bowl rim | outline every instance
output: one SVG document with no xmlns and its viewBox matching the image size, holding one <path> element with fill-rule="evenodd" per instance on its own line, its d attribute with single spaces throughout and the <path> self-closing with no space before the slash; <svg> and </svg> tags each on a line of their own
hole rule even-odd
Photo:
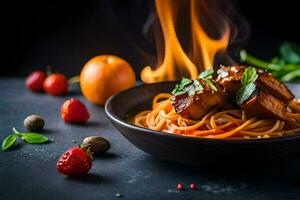
<svg viewBox="0 0 300 200">
<path fill-rule="evenodd" d="M 133 90 L 147 86 L 156 85 L 168 84 L 173 83 L 177 83 L 174 81 L 163 81 L 165 82 L 151 83 L 147 84 L 143 83 L 120 92 L 110 97 L 106 102 L 104 107 L 106 115 L 108 116 L 110 120 L 127 128 L 136 130 L 137 131 L 156 135 L 158 136 L 175 138 L 180 139 L 191 141 L 195 141 L 213 143 L 227 143 L 231 144 L 235 143 L 242 144 L 240 143 L 249 144 L 259 143 L 278 142 L 283 142 L 292 140 L 300 138 L 300 133 L 295 135 L 266 138 L 241 139 L 225 139 L 227 138 L 221 139 L 209 138 L 193 137 L 189 137 L 181 135 L 168 133 L 167 132 L 157 131 L 142 127 L 133 124 L 121 118 L 116 114 L 113 112 L 112 108 L 112 104 L 115 99 L 119 98 L 119 96 L 123 95 Z"/>
</svg>

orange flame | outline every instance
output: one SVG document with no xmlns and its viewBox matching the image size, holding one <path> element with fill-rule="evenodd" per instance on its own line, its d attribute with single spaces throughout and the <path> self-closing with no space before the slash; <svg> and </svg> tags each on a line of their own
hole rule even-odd
<svg viewBox="0 0 300 200">
<path fill-rule="evenodd" d="M 205 31 L 201 23 L 201 16 L 197 10 L 197 0 L 190 0 L 190 15 L 192 39 L 192 50 L 191 54 L 193 59 L 190 58 L 185 52 L 177 36 L 175 24 L 177 15 L 180 7 L 177 1 L 171 0 L 156 0 L 156 9 L 162 29 L 164 40 L 164 56 L 162 64 L 157 69 L 153 70 L 150 66 L 146 66 L 141 73 L 141 79 L 146 83 L 152 83 L 157 82 L 177 80 L 183 77 L 188 77 L 192 79 L 196 78 L 203 68 L 206 70 L 213 67 L 215 55 L 219 52 L 225 52 L 229 43 L 230 33 L 229 25 L 225 22 L 225 27 L 221 38 L 217 39 L 211 38 Z"/>
</svg>

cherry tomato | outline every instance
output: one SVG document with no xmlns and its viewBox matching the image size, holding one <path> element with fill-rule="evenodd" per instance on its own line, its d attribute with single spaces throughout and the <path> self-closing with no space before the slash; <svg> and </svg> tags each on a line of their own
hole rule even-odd
<svg viewBox="0 0 300 200">
<path fill-rule="evenodd" d="M 32 91 L 37 92 L 43 91 L 43 83 L 46 78 L 47 77 L 45 72 L 40 70 L 35 70 L 37 71 L 34 71 L 28 75 L 25 81 L 25 84 L 28 89 Z"/>
<path fill-rule="evenodd" d="M 49 94 L 56 96 L 61 96 L 67 93 L 68 85 L 68 81 L 66 77 L 62 74 L 56 73 L 49 75 L 45 80 L 43 84 L 44 90 Z"/>
</svg>

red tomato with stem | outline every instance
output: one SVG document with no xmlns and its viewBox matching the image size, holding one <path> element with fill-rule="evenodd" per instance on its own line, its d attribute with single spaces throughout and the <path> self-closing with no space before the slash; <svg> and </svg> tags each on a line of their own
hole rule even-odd
<svg viewBox="0 0 300 200">
<path fill-rule="evenodd" d="M 45 72 L 40 70 L 35 70 L 37 71 L 34 71 L 28 75 L 25 81 L 25 84 L 28 89 L 32 91 L 37 92 L 43 91 L 43 83 L 47 76 Z"/>
<path fill-rule="evenodd" d="M 68 89 L 68 81 L 66 77 L 62 74 L 56 73 L 49 75 L 45 80 L 43 84 L 43 89 L 44 87 L 45 92 L 54 96 L 61 96 L 66 94 Z"/>
</svg>

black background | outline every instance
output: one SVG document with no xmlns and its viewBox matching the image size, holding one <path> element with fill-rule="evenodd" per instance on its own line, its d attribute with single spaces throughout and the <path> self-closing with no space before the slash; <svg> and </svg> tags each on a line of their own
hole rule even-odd
<svg viewBox="0 0 300 200">
<path fill-rule="evenodd" d="M 149 0 L 91 0 L 87 1 L 45 1 L 27 2 L 9 1 L 9 3 L 1 3 L 0 9 L 0 21 L 1 25 L 0 44 L 1 53 L 0 58 L 1 76 L 8 76 L 25 75 L 34 69 L 43 68 L 49 65 L 70 76 L 78 73 L 86 61 L 97 54 L 115 54 L 124 58 L 130 62 L 138 73 L 150 61 L 140 54 L 140 49 L 154 54 L 154 48 L 142 35 L 142 27 L 153 7 L 153 2 Z M 248 21 L 251 26 L 251 33 L 249 38 L 246 42 L 246 47 L 251 53 L 264 58 L 269 58 L 277 52 L 277 47 L 281 41 L 287 40 L 300 43 L 300 33 L 297 1 L 288 0 L 282 1 L 241 0 L 236 2 L 238 10 Z"/>
</svg>

